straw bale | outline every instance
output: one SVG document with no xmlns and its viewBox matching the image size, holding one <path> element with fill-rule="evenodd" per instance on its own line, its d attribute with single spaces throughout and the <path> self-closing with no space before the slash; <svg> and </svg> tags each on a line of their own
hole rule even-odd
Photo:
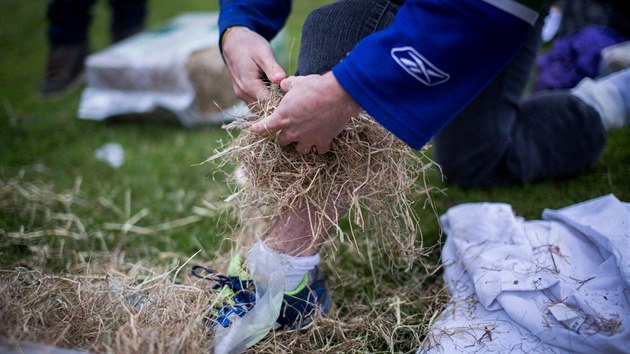
<svg viewBox="0 0 630 354">
<path fill-rule="evenodd" d="M 237 98 L 233 92 L 227 88 L 231 87 L 231 80 L 217 46 L 196 51 L 191 54 L 186 64 L 186 71 L 189 79 L 195 91 L 195 98 L 191 106 L 203 116 L 209 116 L 223 111 L 218 107 L 229 107 L 233 105 L 237 102 Z"/>
</svg>

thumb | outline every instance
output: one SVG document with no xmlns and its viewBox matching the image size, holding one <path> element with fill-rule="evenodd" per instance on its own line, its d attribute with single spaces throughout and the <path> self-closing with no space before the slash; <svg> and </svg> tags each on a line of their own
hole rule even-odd
<svg viewBox="0 0 630 354">
<path fill-rule="evenodd" d="M 279 128 L 275 119 L 275 114 L 271 114 L 250 126 L 250 131 L 256 134 L 267 135 L 271 135 L 276 133 L 279 129 Z"/>
<path fill-rule="evenodd" d="M 271 51 L 268 55 L 264 56 L 261 61 L 260 66 L 263 71 L 269 80 L 273 83 L 278 83 L 285 79 L 287 75 L 280 65 L 279 65 L 275 59 L 273 52 Z"/>
<path fill-rule="evenodd" d="M 292 88 L 293 80 L 296 78 L 292 76 L 281 81 L 280 84 L 281 89 L 286 93 L 287 92 Z"/>
<path fill-rule="evenodd" d="M 262 70 L 265 72 L 265 73 L 268 79 L 273 83 L 279 83 L 287 77 L 287 76 L 284 70 L 276 63 L 275 64 L 267 69 Z"/>
<path fill-rule="evenodd" d="M 281 89 L 286 93 L 291 90 L 293 86 L 302 82 L 304 82 L 305 79 L 306 81 L 306 77 L 302 76 L 290 76 L 281 81 L 280 84 Z"/>
<path fill-rule="evenodd" d="M 254 61 L 259 68 L 263 71 L 269 80 L 274 83 L 278 83 L 288 76 L 277 61 L 270 44 L 267 41 L 262 49 L 263 50 L 258 51 L 254 57 Z"/>
</svg>

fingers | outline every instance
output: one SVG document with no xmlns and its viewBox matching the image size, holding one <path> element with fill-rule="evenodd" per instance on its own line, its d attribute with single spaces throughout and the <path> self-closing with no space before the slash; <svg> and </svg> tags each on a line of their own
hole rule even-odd
<svg viewBox="0 0 630 354">
<path fill-rule="evenodd" d="M 296 140 L 290 136 L 283 131 L 280 131 L 276 136 L 276 142 L 281 145 L 284 146 L 288 145 L 294 142 Z"/>
<path fill-rule="evenodd" d="M 260 80 L 254 80 L 247 83 L 234 83 L 233 88 L 235 95 L 246 103 L 249 104 L 256 102 L 260 98 L 268 98 L 269 93 L 264 83 Z M 248 89 L 243 89 L 245 87 Z"/>
<path fill-rule="evenodd" d="M 300 141 L 296 138 L 292 138 L 289 134 L 285 134 L 284 131 L 280 131 L 277 135 L 276 140 L 277 143 L 283 146 L 286 146 L 292 143 L 297 142 L 295 148 L 297 153 L 303 154 L 307 154 L 316 151 L 320 156 L 330 151 L 331 144 L 317 144 L 313 145 L 313 143 Z"/>
<path fill-rule="evenodd" d="M 330 151 L 330 143 L 326 144 L 315 144 L 308 142 L 298 142 L 298 138 L 282 130 L 281 129 L 282 125 L 278 123 L 276 119 L 272 119 L 273 114 L 256 123 L 250 127 L 250 131 L 257 134 L 266 135 L 271 135 L 276 134 L 276 141 L 279 145 L 284 146 L 297 142 L 295 148 L 297 153 L 304 154 L 312 152 L 314 146 L 317 153 L 321 155 Z"/>
<path fill-rule="evenodd" d="M 287 92 L 291 89 L 295 77 L 290 77 L 285 79 L 280 82 L 280 87 L 282 91 Z"/>
<path fill-rule="evenodd" d="M 236 82 L 233 88 L 237 97 L 250 104 L 262 99 L 267 99 L 272 95 L 267 85 L 262 79 L 260 72 L 249 74 L 247 77 L 256 78 L 245 82 Z M 281 67 L 276 66 L 264 72 L 268 79 L 275 83 L 280 82 L 285 79 L 286 75 Z"/>
<path fill-rule="evenodd" d="M 286 73 L 282 68 L 277 62 L 274 55 L 273 51 L 269 45 L 266 50 L 261 54 L 257 61 L 258 65 L 267 77 L 272 83 L 279 83 L 287 77 Z"/>
<path fill-rule="evenodd" d="M 305 77 L 303 76 L 292 76 L 282 80 L 280 83 L 280 87 L 285 93 L 292 89 L 294 85 L 298 84 L 300 81 L 305 79 Z"/>
<path fill-rule="evenodd" d="M 315 146 L 316 150 L 319 155 L 322 155 L 330 151 L 331 145 L 330 143 L 326 145 L 317 145 Z"/>
<path fill-rule="evenodd" d="M 308 143 L 298 143 L 295 147 L 297 153 L 302 154 L 302 155 L 307 154 L 313 151 L 313 147 L 315 150 L 319 155 L 322 155 L 330 151 L 330 145 L 316 145 L 314 146 Z M 285 144 L 280 144 L 283 145 Z"/>
<path fill-rule="evenodd" d="M 283 81 L 287 76 L 285 72 L 274 60 L 273 64 L 269 67 L 265 68 L 263 68 L 263 70 L 268 79 L 273 83 L 279 83 Z"/>
<path fill-rule="evenodd" d="M 267 86 L 262 80 L 262 73 L 273 83 L 279 83 L 286 78 L 287 75 L 280 65 L 276 62 L 274 52 L 268 44 L 263 51 L 262 49 L 259 56 L 254 58 L 257 66 L 261 71 L 258 74 L 255 87 L 253 87 L 253 91 L 256 92 L 255 100 L 264 99 L 268 99 L 271 95 L 271 94 Z"/>
<path fill-rule="evenodd" d="M 265 38 L 245 27 L 235 26 L 223 40 L 223 55 L 229 72 L 233 82 L 233 89 L 237 97 L 249 104 L 254 103 L 260 99 L 265 99 L 269 97 L 270 93 L 266 84 L 262 79 L 265 75 L 271 82 L 278 83 L 286 78 L 286 74 L 282 68 L 277 62 L 272 48 L 270 44 Z"/>
<path fill-rule="evenodd" d="M 309 153 L 311 150 L 312 146 L 305 144 L 301 143 L 297 143 L 299 144 L 296 144 L 295 148 L 298 153 L 303 155 Z"/>
<path fill-rule="evenodd" d="M 274 134 L 282 128 L 282 127 L 275 113 L 268 116 L 257 122 L 250 127 L 250 131 L 256 134 L 266 135 L 270 135 Z"/>
</svg>

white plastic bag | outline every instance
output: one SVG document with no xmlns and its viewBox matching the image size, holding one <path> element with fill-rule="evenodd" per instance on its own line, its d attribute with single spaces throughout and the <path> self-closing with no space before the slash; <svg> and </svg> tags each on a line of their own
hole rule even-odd
<svg viewBox="0 0 630 354">
<path fill-rule="evenodd" d="M 227 328 L 220 328 L 216 331 L 214 354 L 224 354 L 239 353 L 255 344 L 266 336 L 274 326 L 279 316 L 284 294 L 285 276 L 280 260 L 274 253 L 267 250 L 262 242 L 257 242 L 250 251 L 247 258 L 247 265 L 251 272 L 256 288 L 256 304 L 244 317 L 235 319 L 233 324 Z"/>
</svg>

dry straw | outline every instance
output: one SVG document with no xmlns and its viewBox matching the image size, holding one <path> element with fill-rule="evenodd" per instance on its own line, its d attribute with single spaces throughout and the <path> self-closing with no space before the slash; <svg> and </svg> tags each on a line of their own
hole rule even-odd
<svg viewBox="0 0 630 354">
<path fill-rule="evenodd" d="M 115 273 L 90 275 L 48 274 L 24 268 L 0 272 L 0 310 L 3 320 L 0 324 L 1 338 L 20 343 L 26 341 L 84 350 L 97 353 L 200 353 L 207 347 L 207 328 L 202 321 L 207 305 L 207 291 L 191 284 L 178 284 L 171 281 L 172 271 L 158 274 L 151 270 L 129 265 L 118 265 Z"/>
<path fill-rule="evenodd" d="M 234 187 L 234 193 L 228 198 L 236 208 L 238 219 L 245 224 L 253 220 L 265 222 L 268 227 L 279 214 L 306 206 L 314 217 L 310 220 L 312 233 L 317 235 L 330 224 L 342 240 L 349 239 L 356 244 L 358 233 L 374 239 L 381 251 L 387 253 L 394 261 L 403 261 L 409 266 L 423 254 L 420 226 L 413 207 L 418 200 L 429 200 L 429 189 L 424 178 L 425 172 L 434 165 L 422 152 L 414 152 L 365 113 L 351 118 L 345 130 L 332 141 L 331 151 L 322 155 L 312 152 L 301 156 L 291 145 L 284 147 L 277 144 L 274 136 L 262 136 L 251 133 L 247 128 L 257 119 L 265 117 L 274 112 L 283 95 L 278 87 L 274 85 L 270 99 L 258 102 L 253 110 L 254 118 L 240 118 L 225 127 L 230 133 L 238 129 L 238 136 L 232 138 L 229 144 L 207 159 L 216 163 L 226 171 L 225 165 L 237 165 L 237 173 L 228 176 Z M 341 228 L 344 209 L 348 209 L 346 218 L 350 223 L 349 230 Z"/>
<path fill-rule="evenodd" d="M 24 268 L 0 271 L 0 337 L 18 343 L 33 342 L 99 353 L 201 353 L 211 348 L 212 334 L 203 322 L 211 294 L 208 285 L 190 278 L 182 271 L 186 266 L 145 268 L 137 264 L 110 264 L 96 262 L 90 265 L 84 264 L 85 274 L 49 274 Z M 335 306 L 328 315 L 317 319 L 316 325 L 303 332 L 296 333 L 276 332 L 250 349 L 248 353 L 413 353 L 419 346 L 432 316 L 441 309 L 447 299 L 444 287 L 423 271 L 404 274 L 407 280 L 391 279 L 391 269 L 374 264 L 369 274 L 358 268 L 349 269 L 350 265 L 344 264 L 335 268 L 345 278 L 343 283 L 331 289 Z"/>
<path fill-rule="evenodd" d="M 266 225 L 277 213 L 306 202 L 334 221 L 338 236 L 354 242 L 331 242 L 336 257 L 326 257 L 322 265 L 328 277 L 333 306 L 327 316 L 317 319 L 316 325 L 301 333 L 273 333 L 251 349 L 250 353 L 303 353 L 322 352 L 341 353 L 416 352 L 431 320 L 446 302 L 447 296 L 436 272 L 437 266 L 417 255 L 423 251 L 417 219 L 412 208 L 415 202 L 429 197 L 423 174 L 432 163 L 407 148 L 364 114 L 351 120 L 346 130 L 333 143 L 333 153 L 298 155 L 291 147 L 281 148 L 271 138 L 256 137 L 245 130 L 226 147 L 211 158 L 223 165 L 239 164 L 246 178 L 244 184 L 230 197 L 238 207 L 240 220 L 249 225 L 254 218 Z M 136 224 L 147 212 L 131 213 L 130 192 L 125 194 L 125 206 L 120 209 L 105 197 L 90 201 L 80 194 L 81 179 L 69 192 L 57 193 L 47 186 L 24 181 L 20 178 L 0 181 L 0 214 L 19 222 L 0 231 L 0 245 L 5 255 L 10 245 L 26 246 L 30 252 L 15 263 L 2 263 L 0 278 L 0 338 L 41 343 L 99 353 L 202 353 L 212 344 L 212 334 L 203 323 L 211 293 L 209 282 L 190 279 L 188 263 L 163 265 L 164 259 L 150 267 L 141 264 L 153 263 L 126 250 L 128 260 L 117 244 L 129 236 L 151 234 L 153 238 L 167 237 L 171 227 L 197 220 L 185 218 L 177 222 L 142 228 Z M 74 212 L 77 205 L 102 205 L 106 214 L 124 219 L 96 224 Z M 323 213 L 334 198 L 349 205 L 349 226 L 337 221 L 338 215 Z M 262 107 L 261 115 L 269 114 L 280 98 L 277 93 Z M 393 263 L 383 262 L 383 253 L 394 259 Z M 190 256 L 172 252 L 175 258 L 186 259 Z M 213 265 L 226 261 L 223 255 L 216 258 Z M 65 271 L 50 265 L 66 263 Z M 239 120 L 236 124 L 250 125 L 249 121 Z"/>
<path fill-rule="evenodd" d="M 18 221 L 18 226 L 12 227 L 5 224 L 0 229 L 0 331 L 0 351 L 36 353 L 47 352 L 41 343 L 97 353 L 202 353 L 208 345 L 208 329 L 203 322 L 210 294 L 208 284 L 199 283 L 186 276 L 188 264 L 182 266 L 158 264 L 148 267 L 142 265 L 153 261 L 137 259 L 132 263 L 126 261 L 124 253 L 119 249 L 109 251 L 105 243 L 115 237 L 110 232 L 90 223 L 91 215 L 85 220 L 73 211 L 78 205 L 97 204 L 97 201 L 87 201 L 80 194 L 81 178 L 77 179 L 73 189 L 63 193 L 56 193 L 50 186 L 23 181 L 23 176 L 7 180 L 0 180 L 0 214 L 3 222 Z M 118 214 L 132 221 L 131 213 L 123 212 L 107 201 L 98 199 L 100 203 L 111 208 L 106 214 Z M 166 229 L 165 223 L 151 229 L 158 233 Z M 127 232 L 120 229 L 120 236 Z M 64 272 L 59 271 L 60 266 L 65 268 Z M 13 252 L 18 252 L 19 258 Z"/>
</svg>

